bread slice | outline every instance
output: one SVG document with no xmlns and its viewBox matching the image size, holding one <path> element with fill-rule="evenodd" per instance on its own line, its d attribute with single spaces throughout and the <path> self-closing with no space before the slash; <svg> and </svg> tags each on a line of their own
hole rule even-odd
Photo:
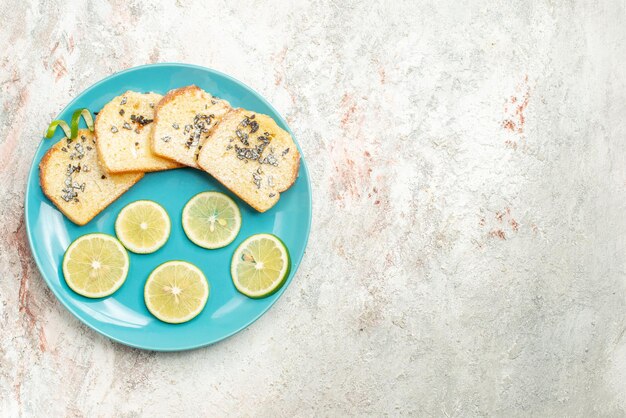
<svg viewBox="0 0 626 418">
<path fill-rule="evenodd" d="M 129 91 L 116 97 L 104 106 L 98 114 L 95 123 L 95 133 L 97 138 L 98 154 L 104 168 L 109 173 L 131 172 L 136 171 L 145 172 L 158 171 L 176 168 L 182 165 L 156 155 L 152 152 L 151 141 L 151 135 L 154 124 L 154 106 L 163 97 L 155 93 L 141 93 Z"/>
<path fill-rule="evenodd" d="M 264 212 L 274 206 L 280 197 L 280 193 L 288 189 L 296 180 L 299 168 L 300 156 L 294 141 L 288 133 L 279 127 L 271 117 L 242 109 L 234 109 L 227 114 L 213 131 L 199 153 L 198 164 L 225 186 L 259 212 Z"/>
<path fill-rule="evenodd" d="M 107 174 L 100 165 L 97 155 L 95 136 L 88 130 L 79 130 L 78 137 L 74 140 L 63 139 L 50 148 L 39 164 L 40 185 L 44 193 L 61 212 L 77 225 L 85 225 L 104 209 L 143 177 L 144 173 Z"/>
<path fill-rule="evenodd" d="M 230 109 L 230 104 L 226 101 L 214 97 L 200 88 L 192 85 L 170 91 L 156 106 L 155 117 L 155 127 L 152 140 L 152 149 L 157 154 L 191 167 L 198 168 L 197 161 L 197 156 L 211 130 Z"/>
</svg>

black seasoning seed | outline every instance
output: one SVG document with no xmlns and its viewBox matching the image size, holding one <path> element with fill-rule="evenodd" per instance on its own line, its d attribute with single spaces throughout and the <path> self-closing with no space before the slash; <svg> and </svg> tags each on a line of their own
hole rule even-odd
<svg viewBox="0 0 626 418">
<path fill-rule="evenodd" d="M 160 139 L 164 142 L 166 142 L 170 141 L 171 137 L 169 136 L 165 136 Z"/>
<path fill-rule="evenodd" d="M 236 130 L 236 133 L 242 143 L 247 146 L 249 145 L 249 140 L 248 142 L 249 135 L 246 133 L 239 130 Z"/>
<path fill-rule="evenodd" d="M 87 138 L 83 135 L 81 135 L 81 140 L 84 142 L 86 139 Z"/>
<path fill-rule="evenodd" d="M 286 148 L 282 153 L 282 156 L 285 156 L 290 150 L 290 148 Z"/>
<path fill-rule="evenodd" d="M 154 108 L 154 103 L 149 103 L 150 108 Z"/>
<path fill-rule="evenodd" d="M 172 126 L 174 129 L 179 129 L 179 125 L 175 123 L 173 123 Z"/>
<path fill-rule="evenodd" d="M 252 114 L 250 117 L 250 119 L 255 119 L 255 114 Z"/>
<path fill-rule="evenodd" d="M 135 131 L 136 134 L 139 134 L 140 132 L 138 128 L 136 128 Z"/>
<path fill-rule="evenodd" d="M 127 97 L 123 97 L 122 101 L 121 99 L 120 105 L 125 105 L 127 102 Z"/>
<path fill-rule="evenodd" d="M 123 128 L 128 130 L 132 130 L 132 128 L 126 121 L 123 126 Z"/>
<path fill-rule="evenodd" d="M 261 188 L 261 178 L 258 174 L 254 173 L 252 174 L 253 178 L 253 180 L 254 184 L 258 187 L 256 188 L 259 189 Z"/>
<path fill-rule="evenodd" d="M 277 194 L 273 193 L 270 193 L 268 196 L 271 198 L 272 198 Z"/>
<path fill-rule="evenodd" d="M 98 115 L 100 113 L 98 112 L 94 112 L 93 111 L 94 115 Z"/>
<path fill-rule="evenodd" d="M 254 121 L 250 123 L 250 127 L 251 129 L 250 133 L 255 133 L 259 128 L 259 126 L 258 122 Z"/>
<path fill-rule="evenodd" d="M 272 152 L 265 157 L 263 159 L 259 159 L 259 163 L 264 164 L 269 164 L 274 166 L 278 166 L 278 162 Z"/>
<path fill-rule="evenodd" d="M 102 174 L 101 179 L 106 179 L 106 177 L 107 176 L 103 175 Z"/>
<path fill-rule="evenodd" d="M 92 147 L 88 145 L 87 147 L 86 145 L 86 149 L 89 151 L 93 150 L 92 149 Z"/>
<path fill-rule="evenodd" d="M 217 103 L 217 101 L 215 100 L 211 100 L 212 105 L 218 104 Z"/>
<path fill-rule="evenodd" d="M 153 122 L 153 119 L 149 119 L 145 118 L 142 114 L 134 119 L 131 117 L 132 120 L 137 123 L 143 126 L 144 126 Z"/>
<path fill-rule="evenodd" d="M 113 126 L 111 128 L 111 132 L 113 133 L 117 133 L 118 131 L 117 127 Z"/>
<path fill-rule="evenodd" d="M 124 109 L 120 109 L 119 114 L 121 115 L 119 116 L 123 116 L 125 113 Z"/>
<path fill-rule="evenodd" d="M 135 146 L 138 146 L 139 144 L 139 142 L 135 142 Z"/>
<path fill-rule="evenodd" d="M 130 120 L 134 122 L 135 122 L 136 119 L 136 115 L 132 114 L 131 113 Z"/>
<path fill-rule="evenodd" d="M 65 152 L 69 151 L 64 147 L 63 147 L 60 149 L 64 152 Z"/>
</svg>

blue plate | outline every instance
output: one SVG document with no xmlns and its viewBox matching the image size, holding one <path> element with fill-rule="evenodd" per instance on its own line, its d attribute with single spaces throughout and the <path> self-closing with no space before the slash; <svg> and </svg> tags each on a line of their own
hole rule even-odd
<svg viewBox="0 0 626 418">
<path fill-rule="evenodd" d="M 311 223 L 311 190 L 305 160 L 301 161 L 298 180 L 267 213 L 258 213 L 225 189 L 205 172 L 187 168 L 149 174 L 84 227 L 76 226 L 64 217 L 43 194 L 39 185 L 38 164 L 45 152 L 63 136 L 59 129 L 54 138 L 41 141 L 30 170 L 25 201 L 25 216 L 29 243 L 36 262 L 49 287 L 66 308 L 89 327 L 118 342 L 138 348 L 163 351 L 188 350 L 215 343 L 234 334 L 251 324 L 272 306 L 291 282 L 305 251 Z M 171 235 L 166 245 L 153 254 L 141 255 L 130 253 L 130 272 L 125 284 L 110 297 L 95 300 L 82 297 L 69 289 L 63 278 L 61 266 L 63 254 L 73 240 L 87 233 L 100 232 L 114 235 L 114 222 L 119 211 L 127 204 L 140 199 L 152 199 L 165 207 L 172 221 Z M 171 89 L 194 84 L 219 97 L 226 99 L 235 107 L 241 107 L 269 115 L 293 136 L 284 120 L 268 102 L 246 85 L 222 73 L 202 67 L 180 64 L 157 64 L 133 68 L 113 75 L 93 85 L 71 102 L 56 118 L 69 121 L 73 110 L 82 107 L 97 112 L 111 99 L 127 90 L 158 92 L 164 94 Z M 199 316 L 186 324 L 174 325 L 161 322 L 152 316 L 144 305 L 143 288 L 148 275 L 156 267 L 167 260 L 186 260 L 198 266 L 210 281 L 211 292 L 206 306 Z M 291 273 L 286 283 L 278 292 L 267 298 L 258 300 L 249 299 L 236 291 L 230 276 L 231 256 L 238 245 L 250 235 L 263 232 L 275 234 L 283 240 L 289 249 L 292 261 Z M 217 190 L 232 196 L 240 206 L 243 226 L 234 242 L 221 250 L 205 250 L 189 241 L 182 230 L 181 215 L 184 204 L 195 194 L 209 190 Z"/>
</svg>

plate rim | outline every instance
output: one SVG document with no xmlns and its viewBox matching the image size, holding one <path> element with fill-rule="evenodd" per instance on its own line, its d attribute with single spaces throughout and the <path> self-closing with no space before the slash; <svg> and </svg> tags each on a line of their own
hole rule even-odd
<svg viewBox="0 0 626 418">
<path fill-rule="evenodd" d="M 313 196 L 309 173 L 302 149 L 284 118 L 265 97 L 245 83 L 223 72 L 207 67 L 194 64 L 171 62 L 145 64 L 124 69 L 113 73 L 108 76 L 97 81 L 81 91 L 61 110 L 57 113 L 57 117 L 70 109 L 79 98 L 91 90 L 109 80 L 126 73 L 142 70 L 148 68 L 161 67 L 186 68 L 204 71 L 223 77 L 244 87 L 255 94 L 259 98 L 275 113 L 291 135 L 301 155 L 300 165 L 306 177 L 306 186 L 309 192 L 309 215 L 306 221 L 306 231 L 304 245 L 298 257 L 299 261 L 296 267 L 291 272 L 291 279 L 280 289 L 276 292 L 277 297 L 248 322 L 219 338 L 211 341 L 196 344 L 182 345 L 175 348 L 153 348 L 149 343 L 141 345 L 126 341 L 96 327 L 87 321 L 70 305 L 60 296 L 60 292 L 53 286 L 42 268 L 42 263 L 34 247 L 33 234 L 30 226 L 29 203 L 31 192 L 31 180 L 33 173 L 38 167 L 36 158 L 45 143 L 46 139 L 42 137 L 34 153 L 28 173 L 24 198 L 24 217 L 29 248 L 40 275 L 57 300 L 78 320 L 89 328 L 117 343 L 130 347 L 143 350 L 159 352 L 176 352 L 193 350 L 213 345 L 225 340 L 240 332 L 250 326 L 274 306 L 295 278 L 297 272 L 305 256 L 311 229 L 313 210 L 312 206 Z"/>
</svg>

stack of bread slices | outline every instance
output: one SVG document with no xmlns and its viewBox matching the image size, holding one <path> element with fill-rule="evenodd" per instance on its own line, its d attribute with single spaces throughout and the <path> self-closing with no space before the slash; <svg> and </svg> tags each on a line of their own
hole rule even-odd
<svg viewBox="0 0 626 418">
<path fill-rule="evenodd" d="M 164 96 L 154 93 L 141 93 L 130 91 L 114 98 L 101 109 L 96 118 L 94 133 L 82 129 L 74 140 L 64 138 L 52 147 L 40 162 L 40 181 L 43 192 L 70 220 L 79 225 L 87 223 L 143 177 L 144 173 L 167 170 L 187 166 L 206 171 L 231 191 L 259 212 L 265 212 L 276 204 L 282 192 L 288 189 L 295 181 L 298 174 L 300 157 L 297 147 L 288 132 L 279 127 L 271 117 L 240 108 L 232 108 L 228 102 L 216 97 L 196 86 L 185 86 L 171 91 Z"/>
</svg>

